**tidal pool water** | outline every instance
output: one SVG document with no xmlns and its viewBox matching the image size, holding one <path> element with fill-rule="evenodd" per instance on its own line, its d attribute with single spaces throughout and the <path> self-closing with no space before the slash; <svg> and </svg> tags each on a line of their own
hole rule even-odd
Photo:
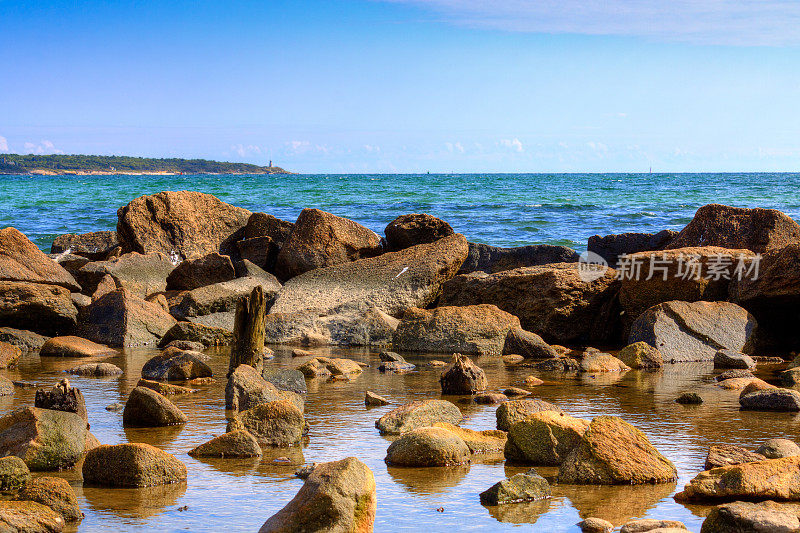
<svg viewBox="0 0 800 533">
<path fill-rule="evenodd" d="M 147 442 L 175 455 L 188 466 L 188 481 L 184 484 L 142 489 L 112 489 L 83 486 L 79 469 L 57 473 L 73 485 L 86 518 L 67 531 L 257 531 L 261 524 L 293 497 L 303 482 L 293 474 L 303 464 L 357 456 L 373 470 L 377 483 L 378 505 L 375 531 L 447 531 L 505 531 L 520 527 L 530 531 L 579 531 L 575 524 L 589 515 L 604 518 L 618 526 L 632 518 L 681 519 L 691 531 L 698 532 L 708 507 L 678 505 L 671 496 L 702 469 L 708 446 L 719 443 L 741 444 L 752 449 L 768 438 L 800 439 L 800 416 L 786 413 L 742 412 L 738 405 L 738 391 L 727 391 L 715 386 L 712 364 L 671 365 L 659 372 L 634 371 L 599 375 L 548 373 L 504 365 L 498 357 L 473 358 L 486 370 L 491 390 L 523 385 L 524 376 L 534 374 L 545 380 L 545 384 L 531 389 L 536 397 L 553 402 L 575 416 L 589 418 L 603 414 L 618 415 L 642 430 L 659 450 L 678 466 L 678 483 L 650 486 L 599 486 L 553 485 L 552 500 L 484 508 L 477 495 L 500 479 L 528 468 L 507 466 L 501 456 L 476 456 L 472 465 L 449 468 L 388 468 L 383 460 L 390 440 L 379 435 L 373 423 L 386 411 L 415 399 L 441 398 L 438 380 L 441 370 L 425 365 L 432 359 L 447 359 L 443 354 L 407 354 L 419 371 L 401 375 L 379 373 L 377 351 L 326 348 L 313 351 L 318 354 L 348 357 L 371 365 L 349 382 L 308 381 L 306 416 L 310 426 L 309 442 L 304 448 L 265 449 L 264 458 L 199 460 L 189 457 L 187 451 L 225 431 L 224 387 L 228 360 L 227 348 L 206 351 L 217 382 L 199 387 L 198 393 L 170 397 L 190 418 L 185 426 L 151 429 L 123 429 L 121 412 L 105 411 L 105 406 L 125 399 L 140 377 L 141 366 L 158 351 L 134 348 L 104 360 L 122 367 L 124 376 L 112 378 L 68 377 L 85 395 L 92 432 L 102 443 Z M 64 371 L 89 359 L 41 358 L 35 352 L 24 356 L 18 368 L 0 371 L 9 379 L 29 381 L 48 388 L 67 375 Z M 495 428 L 495 406 L 459 403 L 459 397 L 446 397 L 458 404 L 466 418 L 462 426 L 478 430 Z M 0 397 L 0 414 L 33 403 L 35 388 L 17 388 L 13 397 Z M 297 367 L 308 358 L 292 358 L 289 348 L 275 346 L 276 356 L 265 365 L 282 368 Z M 363 404 L 366 389 L 391 399 L 392 406 L 368 408 Z M 682 406 L 673 401 L 685 391 L 698 392 L 706 401 L 700 406 Z M 779 365 L 759 365 L 758 376 L 773 381 Z M 536 468 L 551 481 L 557 469 Z M 284 457 L 290 462 L 273 462 Z"/>
</svg>

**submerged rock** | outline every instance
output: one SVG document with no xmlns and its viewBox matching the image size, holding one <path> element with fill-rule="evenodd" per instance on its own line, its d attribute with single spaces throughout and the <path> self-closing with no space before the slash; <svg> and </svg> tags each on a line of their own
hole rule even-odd
<svg viewBox="0 0 800 533">
<path fill-rule="evenodd" d="M 71 468 L 85 452 L 90 435 L 85 420 L 75 413 L 31 407 L 14 410 L 0 418 L 0 456 L 14 455 L 21 458 L 32 471 L 44 471 Z"/>
<path fill-rule="evenodd" d="M 764 411 L 800 411 L 800 393 L 794 390 L 775 388 L 770 388 L 763 390 L 757 390 L 753 392 L 745 393 L 745 389 L 739 399 L 741 409 L 747 410 Z"/>
<path fill-rule="evenodd" d="M 520 473 L 499 482 L 480 494 L 480 500 L 483 505 L 496 505 L 540 500 L 550 498 L 551 494 L 550 484 L 546 480 L 532 469 L 525 473 Z"/>
<path fill-rule="evenodd" d="M 560 414 L 564 414 L 563 410 L 555 405 L 545 401 L 537 399 L 520 399 L 502 403 L 498 408 L 496 412 L 496 421 L 497 429 L 504 431 L 508 431 L 515 423 L 523 420 L 536 413 L 543 411 L 554 411 Z"/>
<path fill-rule="evenodd" d="M 148 444 L 140 443 L 127 443 L 116 445 L 100 445 L 87 453 L 82 469 L 84 483 L 88 485 L 115 487 L 144 487 L 162 485 L 184 481 L 188 478 L 185 465 L 174 456 Z"/>
<path fill-rule="evenodd" d="M 431 426 L 437 422 L 444 422 L 456 425 L 460 424 L 463 416 L 457 406 L 450 402 L 442 400 L 419 400 L 400 406 L 385 414 L 374 424 L 381 434 L 397 435 L 420 427 Z"/>
<path fill-rule="evenodd" d="M 0 501 L 0 529 L 13 533 L 41 532 L 58 533 L 62 531 L 65 525 L 64 520 L 60 515 L 48 507 L 39 503 L 31 501 Z"/>
<path fill-rule="evenodd" d="M 141 371 L 143 378 L 153 380 L 184 381 L 196 378 L 212 377 L 212 369 L 201 359 L 202 353 L 186 351 L 175 348 L 167 348 L 159 355 L 152 358 L 146 362 Z"/>
<path fill-rule="evenodd" d="M 200 445 L 188 452 L 191 457 L 218 457 L 222 458 L 231 457 L 235 458 L 244 457 L 258 457 L 262 456 L 262 450 L 256 438 L 246 430 L 235 430 L 213 438 L 207 442 Z"/>
<path fill-rule="evenodd" d="M 228 432 L 243 429 L 247 430 L 263 445 L 283 447 L 300 445 L 308 430 L 303 414 L 293 403 L 287 400 L 280 400 L 262 404 L 259 404 L 252 408 L 238 413 L 228 424 Z"/>
<path fill-rule="evenodd" d="M 31 501 L 39 503 L 48 507 L 57 513 L 66 521 L 74 521 L 83 518 L 83 514 L 80 510 L 76 496 L 71 486 L 65 479 L 54 477 L 38 477 L 30 481 L 21 489 L 14 499 L 21 501 Z"/>
<path fill-rule="evenodd" d="M 102 377 L 117 376 L 123 374 L 123 370 L 111 363 L 104 363 L 87 363 L 68 370 L 67 372 L 74 375 L 86 377 Z"/>
<path fill-rule="evenodd" d="M 365 396 L 365 406 L 379 406 L 388 405 L 390 402 L 385 398 L 374 393 L 370 391 L 366 391 Z"/>
<path fill-rule="evenodd" d="M 476 365 L 466 356 L 456 353 L 453 357 L 451 365 L 444 371 L 440 377 L 440 383 L 443 394 L 461 395 L 462 394 L 473 394 L 479 391 L 485 390 L 488 386 L 488 382 L 484 371 Z"/>
<path fill-rule="evenodd" d="M 770 499 L 790 501 L 800 501 L 800 456 L 770 459 L 716 468 L 700 473 L 687 484 L 682 492 L 675 494 L 675 500 L 681 502 L 691 502 L 711 500 L 722 501 L 747 500 L 761 500 Z"/>
<path fill-rule="evenodd" d="M 158 427 L 185 424 L 189 418 L 168 399 L 152 389 L 137 386 L 130 393 L 123 412 L 123 427 Z"/>
<path fill-rule="evenodd" d="M 741 532 L 764 533 L 789 533 L 800 531 L 800 507 L 793 504 L 784 504 L 768 501 L 756 503 L 739 501 L 718 506 L 712 509 L 703 523 L 701 533 L 737 533 Z"/>
<path fill-rule="evenodd" d="M 61 357 L 95 357 L 117 355 L 118 351 L 104 345 L 96 343 L 80 337 L 72 336 L 64 336 L 62 337 L 53 337 L 45 342 L 40 351 L 40 356 L 44 357 L 48 356 Z"/>
<path fill-rule="evenodd" d="M 517 354 L 526 359 L 548 359 L 558 357 L 558 352 L 538 335 L 525 330 L 518 326 L 514 326 L 508 331 L 503 348 L 503 354 L 507 355 L 512 354 Z"/>
<path fill-rule="evenodd" d="M 678 533 L 681 531 L 686 531 L 686 526 L 681 522 L 673 520 L 643 519 L 629 521 L 625 523 L 620 530 L 620 533 L 643 533 L 647 532 L 660 533 Z"/>
<path fill-rule="evenodd" d="M 197 392 L 197 389 L 190 388 L 167 383 L 163 382 L 144 379 L 140 379 L 137 383 L 136 387 L 142 387 L 150 389 L 162 395 L 188 394 Z"/>
<path fill-rule="evenodd" d="M 439 427 L 420 427 L 401 434 L 400 438 L 391 443 L 387 450 L 386 463 L 395 466 L 415 466 L 419 467 L 442 466 L 451 466 L 463 464 L 469 462 L 471 454 L 469 447 L 458 435 Z"/>
<path fill-rule="evenodd" d="M 760 454 L 770 459 L 774 459 L 786 457 L 799 456 L 800 454 L 800 447 L 793 441 L 786 439 L 777 438 L 775 439 L 770 439 L 761 445 L 756 449 L 756 453 Z"/>
<path fill-rule="evenodd" d="M 691 392 L 685 392 L 680 395 L 675 401 L 680 404 L 689 405 L 698 405 L 703 403 L 703 399 L 699 394 Z"/>
<path fill-rule="evenodd" d="M 15 456 L 0 457 L 0 491 L 12 491 L 17 490 L 26 484 L 31 477 L 29 469 L 23 460 Z"/>
<path fill-rule="evenodd" d="M 539 411 L 522 420 L 511 425 L 508 434 L 508 440 L 504 452 L 506 459 L 529 464 L 545 466 L 557 466 L 561 464 L 569 453 L 580 443 L 589 425 L 588 421 L 559 413 L 555 411 Z"/>
<path fill-rule="evenodd" d="M 709 449 L 704 466 L 705 470 L 719 467 L 764 460 L 766 457 L 760 453 L 750 451 L 740 446 L 723 444 L 721 445 L 712 445 Z"/>
</svg>

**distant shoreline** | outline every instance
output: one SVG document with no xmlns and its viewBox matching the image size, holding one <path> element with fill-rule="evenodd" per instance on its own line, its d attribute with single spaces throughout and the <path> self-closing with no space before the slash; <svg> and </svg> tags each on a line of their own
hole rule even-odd
<svg viewBox="0 0 800 533">
<path fill-rule="evenodd" d="M 278 171 L 228 172 L 187 172 L 165 171 L 116 171 L 86 170 L 82 169 L 76 170 L 30 169 L 25 169 L 25 172 L 11 173 L 0 171 L 0 176 L 23 176 L 27 175 L 50 176 L 103 176 L 124 175 L 173 176 L 199 174 L 210 175 L 290 175 L 294 173 L 283 170 Z"/>
</svg>

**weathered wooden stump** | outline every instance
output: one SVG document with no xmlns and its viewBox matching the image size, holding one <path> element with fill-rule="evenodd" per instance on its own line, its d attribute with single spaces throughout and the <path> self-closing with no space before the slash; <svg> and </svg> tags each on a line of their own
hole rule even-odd
<svg viewBox="0 0 800 533">
<path fill-rule="evenodd" d="M 240 297 L 237 303 L 234 326 L 234 341 L 231 352 L 228 376 L 230 376 L 239 365 L 244 364 L 250 365 L 260 373 L 263 368 L 263 357 L 265 333 L 266 300 L 262 286 L 256 286 L 249 297 L 247 296 Z"/>
</svg>

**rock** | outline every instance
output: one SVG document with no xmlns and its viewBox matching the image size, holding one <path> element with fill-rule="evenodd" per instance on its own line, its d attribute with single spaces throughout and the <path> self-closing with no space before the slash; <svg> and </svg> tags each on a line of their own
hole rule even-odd
<svg viewBox="0 0 800 533">
<path fill-rule="evenodd" d="M 541 476 L 532 469 L 525 473 L 520 473 L 499 482 L 480 494 L 480 500 L 482 505 L 496 505 L 540 500 L 550 498 L 551 494 L 550 486 L 546 479 Z"/>
<path fill-rule="evenodd" d="M 175 319 L 167 313 L 159 306 L 136 297 L 125 289 L 119 289 L 105 295 L 92 303 L 86 310 L 86 315 L 82 322 L 81 330 L 85 338 L 111 346 L 128 346 L 155 345 L 176 323 Z"/>
<path fill-rule="evenodd" d="M 714 356 L 714 365 L 715 369 L 750 369 L 755 367 L 756 365 L 752 358 L 747 355 L 727 349 L 723 349 L 716 352 Z"/>
<path fill-rule="evenodd" d="M 173 315 L 180 319 L 209 315 L 215 313 L 234 312 L 239 298 L 243 296 L 249 296 L 256 286 L 261 286 L 264 291 L 265 299 L 270 300 L 277 292 L 281 286 L 273 275 L 270 280 L 260 277 L 246 277 L 204 286 L 187 291 L 178 297 L 178 301 L 171 309 Z"/>
<path fill-rule="evenodd" d="M 91 260 L 83 256 L 68 253 L 54 254 L 50 253 L 48 257 L 57 263 L 70 273 L 74 278 L 77 271 Z"/>
<path fill-rule="evenodd" d="M 23 351 L 32 351 L 39 350 L 48 338 L 31 331 L 21 330 L 8 327 L 0 327 L 0 342 L 4 342 L 16 346 Z"/>
<path fill-rule="evenodd" d="M 167 348 L 159 355 L 148 360 L 142 368 L 142 377 L 146 379 L 173 381 L 184 381 L 199 378 L 212 376 L 212 370 L 202 359 L 202 353 L 181 350 L 177 348 Z"/>
<path fill-rule="evenodd" d="M 162 253 L 150 253 L 146 254 L 128 253 L 119 257 L 105 261 L 88 263 L 76 272 L 76 276 L 83 288 L 83 294 L 92 295 L 94 299 L 118 288 L 125 288 L 140 299 L 146 299 L 152 295 L 166 291 L 167 285 L 167 277 L 175 267 L 169 256 Z M 109 283 L 109 277 L 113 285 Z"/>
<path fill-rule="evenodd" d="M 580 370 L 580 364 L 576 359 L 569 357 L 558 357 L 551 359 L 543 360 L 535 364 L 534 368 L 541 371 L 567 372 L 571 372 Z"/>
<path fill-rule="evenodd" d="M 387 450 L 386 463 L 391 466 L 411 466 L 420 467 L 443 466 L 452 466 L 469 463 L 471 454 L 469 448 L 460 437 L 444 429 L 436 427 L 420 427 L 401 434 L 400 438 L 391 443 Z"/>
<path fill-rule="evenodd" d="M 480 404 L 489 405 L 498 404 L 506 401 L 510 398 L 501 393 L 483 392 L 475 394 L 471 399 L 475 404 Z M 469 403 L 470 399 L 462 399 L 461 401 L 467 400 Z"/>
<path fill-rule="evenodd" d="M 13 368 L 17 363 L 21 355 L 21 351 L 19 347 L 2 341 L 0 341 L 0 369 Z"/>
<path fill-rule="evenodd" d="M 602 519 L 594 517 L 589 517 L 577 524 L 583 533 L 610 533 L 614 527 L 612 523 Z"/>
<path fill-rule="evenodd" d="M 78 311 L 71 298 L 70 290 L 60 286 L 40 283 L 0 281 L 0 322 L 5 326 L 33 331 L 45 335 L 54 335 L 65 334 L 73 330 L 77 324 Z"/>
<path fill-rule="evenodd" d="M 739 501 L 718 506 L 710 511 L 702 525 L 701 533 L 737 533 L 741 532 L 760 533 L 791 533 L 800 530 L 800 510 L 796 505 L 775 503 L 770 501 L 756 503 Z"/>
<path fill-rule="evenodd" d="M 660 533 L 673 533 L 669 531 L 659 531 L 662 530 L 682 530 L 686 531 L 685 525 L 681 522 L 673 520 L 643 519 L 638 520 L 633 520 L 624 524 L 620 530 L 620 533 L 642 533 L 654 531 L 658 531 Z"/>
<path fill-rule="evenodd" d="M 730 379 L 741 378 L 754 378 L 752 371 L 748 369 L 730 369 L 724 371 L 716 376 L 715 375 L 715 380 L 719 382 Z"/>
<path fill-rule="evenodd" d="M 415 365 L 405 362 L 401 362 L 393 361 L 391 362 L 383 362 L 379 365 L 378 370 L 383 373 L 403 373 L 413 371 L 416 367 Z"/>
<path fill-rule="evenodd" d="M 641 315 L 632 325 L 628 343 L 643 341 L 659 350 L 666 362 L 711 361 L 719 350 L 725 348 L 739 352 L 748 352 L 752 350 L 753 337 L 757 326 L 755 318 L 742 308 L 734 304 L 726 302 L 693 302 L 671 301 L 654 306 Z"/>
<path fill-rule="evenodd" d="M 589 425 L 588 421 L 559 413 L 555 411 L 541 411 L 511 425 L 509 429 L 508 438 L 504 453 L 507 460 L 524 463 L 545 466 L 557 466 L 561 464 L 569 453 L 579 444 Z"/>
<path fill-rule="evenodd" d="M 554 411 L 560 414 L 565 414 L 560 408 L 548 402 L 537 399 L 523 399 L 509 401 L 504 403 L 499 406 L 496 412 L 496 417 L 497 429 L 508 432 L 512 425 L 527 418 L 532 415 L 541 411 Z"/>
<path fill-rule="evenodd" d="M 270 272 L 274 272 L 278 254 L 289 236 L 294 224 L 264 213 L 252 213 L 244 230 L 244 238 L 236 243 L 238 248 L 239 256 Z"/>
<path fill-rule="evenodd" d="M 393 343 L 394 349 L 407 351 L 449 353 L 457 352 L 472 355 L 498 355 L 502 353 L 508 331 L 513 327 L 519 326 L 519 319 L 499 309 L 493 305 L 471 305 L 462 307 L 439 307 L 430 310 L 410 308 L 406 311 L 394 334 Z"/>
<path fill-rule="evenodd" d="M 691 392 L 685 392 L 680 395 L 675 401 L 680 404 L 689 405 L 698 405 L 703 403 L 703 399 L 699 394 Z"/>
<path fill-rule="evenodd" d="M 252 214 L 247 210 L 229 205 L 211 195 L 198 192 L 181 191 L 177 192 L 163 192 L 153 195 L 139 197 L 118 210 L 117 234 L 124 252 L 135 251 L 140 253 L 159 252 L 181 259 L 188 259 L 206 255 L 213 252 L 227 253 Z"/>
<path fill-rule="evenodd" d="M 219 457 L 223 458 L 230 457 L 258 457 L 262 456 L 262 450 L 255 437 L 245 430 L 236 430 L 216 437 L 207 442 L 200 445 L 188 452 L 191 457 Z"/>
<path fill-rule="evenodd" d="M 710 500 L 722 501 L 771 499 L 791 501 L 800 501 L 800 456 L 770 459 L 716 468 L 702 472 L 696 476 L 685 486 L 683 491 L 674 495 L 677 502 L 696 502 Z"/>
<path fill-rule="evenodd" d="M 214 252 L 207 255 L 193 259 L 185 260 L 172 270 L 166 278 L 166 290 L 189 290 L 232 280 L 237 277 L 231 257 Z"/>
<path fill-rule="evenodd" d="M 370 391 L 366 391 L 365 396 L 365 406 L 382 406 L 390 404 L 388 400 L 383 397 L 376 394 Z"/>
<path fill-rule="evenodd" d="M 0 230 L 0 281 L 17 282 L 24 282 L 62 287 L 72 291 L 79 291 L 80 287 L 71 274 L 45 254 L 23 234 L 11 226 Z"/>
<path fill-rule="evenodd" d="M 467 357 L 457 353 L 453 357 L 451 365 L 443 372 L 440 378 L 440 383 L 443 394 L 472 394 L 486 389 L 488 385 L 485 373 L 481 368 L 476 365 Z"/>
<path fill-rule="evenodd" d="M 14 455 L 21 458 L 32 471 L 54 470 L 72 467 L 82 455 L 86 448 L 88 433 L 86 420 L 74 413 L 33 407 L 28 407 L 15 410 L 0 418 L 0 456 Z"/>
<path fill-rule="evenodd" d="M 57 513 L 45 505 L 30 501 L 1 501 L 0 506 L 0 529 L 5 532 L 14 533 L 60 533 L 64 527 L 64 519 Z"/>
<path fill-rule="evenodd" d="M 731 248 L 745 248 L 757 253 L 763 253 L 771 250 L 783 248 L 788 245 L 800 242 L 800 226 L 788 216 L 778 210 L 755 208 L 751 209 L 734 207 L 717 204 L 708 204 L 698 209 L 692 221 L 673 239 L 667 248 L 679 248 L 689 246 L 721 246 Z"/>
<path fill-rule="evenodd" d="M 661 250 L 671 242 L 678 233 L 671 230 L 663 230 L 657 233 L 626 233 L 603 236 L 595 235 L 589 238 L 587 250 L 600 256 L 613 268 L 617 267 L 618 259 L 623 256 L 640 252 Z"/>
<path fill-rule="evenodd" d="M 800 368 L 794 367 L 780 372 L 780 376 L 782 384 L 788 388 L 797 389 L 800 384 Z"/>
<path fill-rule="evenodd" d="M 265 325 L 265 338 L 267 342 L 276 344 L 311 345 L 336 345 L 381 346 L 390 345 L 395 331 L 400 321 L 375 307 L 362 311 L 349 311 L 323 316 L 311 311 L 301 311 L 290 313 L 271 313 L 266 316 Z"/>
<path fill-rule="evenodd" d="M 71 386 L 69 380 L 64 378 L 50 390 L 38 389 L 35 395 L 35 407 L 43 409 L 48 409 L 66 412 L 75 413 L 88 422 L 88 415 L 84 398 L 79 389 Z"/>
<path fill-rule="evenodd" d="M 454 230 L 447 222 L 427 214 L 408 214 L 397 217 L 384 230 L 388 250 L 393 251 L 401 250 L 416 245 L 429 243 L 454 234 Z"/>
<path fill-rule="evenodd" d="M 89 306 L 92 302 L 92 298 L 88 296 L 82 294 L 76 293 L 72 293 L 71 296 L 72 301 L 75 306 L 79 311 L 79 313 L 84 309 Z"/>
<path fill-rule="evenodd" d="M 432 360 L 427 363 L 427 366 L 435 368 L 439 368 L 447 366 L 447 363 L 443 361 L 439 360 Z"/>
<path fill-rule="evenodd" d="M 520 327 L 514 326 L 507 333 L 503 349 L 503 354 L 518 354 L 524 358 L 529 359 L 547 359 L 557 357 L 558 353 L 537 334 L 526 331 Z"/>
<path fill-rule="evenodd" d="M 83 364 L 68 370 L 67 372 L 73 375 L 88 377 L 105 377 L 123 375 L 123 370 L 116 366 L 110 363 L 102 363 L 89 363 Z"/>
<path fill-rule="evenodd" d="M 105 260 L 110 252 L 119 245 L 115 231 L 98 231 L 82 234 L 65 234 L 56 236 L 51 246 L 51 254 L 73 254 L 87 258 L 92 261 Z"/>
<path fill-rule="evenodd" d="M 527 390 L 515 387 L 511 387 L 504 390 L 503 393 L 506 396 L 510 398 L 513 397 L 523 397 L 532 394 Z M 538 380 L 535 376 L 528 376 L 533 377 Z"/>
<path fill-rule="evenodd" d="M 740 446 L 732 445 L 722 444 L 720 445 L 712 445 L 709 449 L 704 466 L 705 470 L 719 467 L 764 460 L 766 457 L 760 453 L 756 453 L 748 450 Z"/>
<path fill-rule="evenodd" d="M 769 384 L 757 378 L 753 378 L 744 387 L 741 391 L 740 396 L 741 397 L 756 391 L 771 390 L 778 389 L 773 385 Z"/>
<path fill-rule="evenodd" d="M 479 453 L 491 453 L 493 454 L 502 453 L 507 440 L 506 432 L 495 430 L 489 430 L 477 431 L 465 428 L 462 428 L 452 424 L 443 422 L 436 422 L 432 427 L 442 428 L 456 435 L 462 439 L 473 454 Z"/>
<path fill-rule="evenodd" d="M 7 378 L 0 376 L 0 396 L 10 396 L 14 394 L 15 381 L 13 382 Z"/>
<path fill-rule="evenodd" d="M 459 409 L 450 401 L 432 400 L 419 400 L 400 406 L 385 414 L 375 424 L 382 435 L 397 435 L 421 427 L 430 426 L 437 422 L 445 422 L 455 425 L 459 425 L 463 417 Z"/>
<path fill-rule="evenodd" d="M 262 375 L 249 365 L 242 364 L 238 366 L 229 378 L 225 389 L 226 409 L 230 410 L 239 411 L 250 409 L 260 404 L 283 400 L 287 400 L 294 404 L 301 413 L 304 411 L 304 400 L 300 395 L 289 391 L 279 390 L 271 383 L 263 379 Z"/>
<path fill-rule="evenodd" d="M 766 411 L 800 411 L 800 393 L 796 391 L 787 389 L 771 388 L 772 389 L 759 390 L 745 394 L 744 390 L 739 399 L 741 409 L 745 410 Z"/>
<path fill-rule="evenodd" d="M 558 479 L 559 483 L 583 484 L 649 484 L 669 482 L 678 478 L 675 466 L 654 448 L 643 433 L 618 417 L 608 416 L 597 416 L 590 424 L 579 443 L 567 456 L 559 468 Z"/>
<path fill-rule="evenodd" d="M 168 348 L 173 347 L 181 350 L 201 352 L 205 350 L 206 346 L 202 343 L 197 341 L 185 340 L 174 340 L 167 343 L 165 346 L 161 347 L 165 349 Z"/>
<path fill-rule="evenodd" d="M 152 389 L 137 386 L 130 393 L 123 412 L 123 427 L 160 427 L 185 424 L 189 418 L 168 399 Z"/>
<path fill-rule="evenodd" d="M 352 456 L 339 461 L 317 464 L 306 480 L 304 485 L 289 503 L 264 523 L 258 533 L 273 533 L 297 531 L 316 531 L 369 532 L 373 530 L 377 503 L 375 480 L 373 474 L 365 464 Z"/>
<path fill-rule="evenodd" d="M 195 393 L 198 390 L 163 382 L 144 379 L 140 379 L 137 383 L 136 387 L 142 387 L 150 389 L 164 396 L 170 395 Z"/>
<path fill-rule="evenodd" d="M 54 477 L 41 477 L 30 480 L 20 491 L 14 499 L 21 501 L 31 501 L 45 505 L 57 513 L 66 521 L 74 521 L 83 518 L 83 514 L 80 510 L 76 496 L 73 489 L 65 479 Z"/>
<path fill-rule="evenodd" d="M 63 336 L 61 337 L 54 337 L 45 342 L 40 351 L 40 356 L 45 357 L 51 356 L 56 357 L 95 357 L 117 355 L 117 351 L 104 345 L 93 342 L 89 340 L 74 336 Z"/>
<path fill-rule="evenodd" d="M 238 429 L 246 429 L 263 445 L 282 447 L 296 446 L 300 445 L 308 430 L 303 414 L 293 403 L 287 400 L 281 400 L 257 405 L 250 409 L 240 412 L 228 425 L 228 432 Z"/>
<path fill-rule="evenodd" d="M 317 357 L 300 366 L 297 370 L 301 371 L 305 377 L 309 378 L 332 375 L 337 376 L 352 374 L 359 374 L 364 371 L 359 364 L 353 360 L 342 358 L 337 358 Z"/>
<path fill-rule="evenodd" d="M 609 354 L 600 352 L 593 352 L 584 357 L 580 364 L 580 369 L 584 372 L 590 373 L 613 372 L 623 372 L 631 369 L 625 363 Z"/>
<path fill-rule="evenodd" d="M 625 313 L 626 323 L 630 324 L 649 308 L 658 304 L 670 301 L 682 301 L 689 302 L 726 300 L 730 279 L 736 276 L 737 268 L 740 264 L 749 265 L 754 258 L 754 254 L 748 250 L 713 247 L 694 247 L 654 252 L 645 252 L 629 255 L 619 269 L 622 282 L 619 294 L 620 303 Z"/>
<path fill-rule="evenodd" d="M 756 449 L 756 453 L 760 454 L 769 459 L 773 459 L 796 456 L 800 455 L 800 447 L 793 441 L 786 439 L 777 438 L 775 439 L 770 439 L 761 445 Z"/>
<path fill-rule="evenodd" d="M 124 404 L 120 402 L 115 402 L 105 407 L 106 410 L 112 412 L 120 412 L 124 410 Z"/>
<path fill-rule="evenodd" d="M 277 256 L 275 270 L 279 279 L 287 280 L 308 271 L 316 269 L 376 256 L 382 253 L 379 237 L 372 231 L 351 220 L 343 218 L 315 209 L 303 209 L 293 227 L 290 235 Z"/>
<path fill-rule="evenodd" d="M 271 383 L 279 390 L 290 391 L 299 394 L 306 394 L 307 388 L 304 375 L 299 371 L 295 369 L 276 369 L 265 367 L 262 373 L 262 377 L 267 381 Z"/>
<path fill-rule="evenodd" d="M 186 466 L 174 456 L 148 444 L 140 443 L 127 443 L 115 445 L 102 445 L 89 451 L 86 456 L 82 470 L 85 485 L 115 487 L 143 487 L 163 485 L 185 481 L 187 477 Z"/>
<path fill-rule="evenodd" d="M 573 250 L 564 246 L 544 245 L 533 245 L 510 248 L 495 247 L 484 244 L 469 243 L 469 253 L 458 273 L 463 274 L 479 271 L 493 273 L 525 267 L 536 266 L 558 263 L 569 263 L 578 261 L 578 254 Z"/>
<path fill-rule="evenodd" d="M 315 358 L 305 363 L 297 368 L 307 379 L 322 378 L 328 378 L 332 376 L 331 371 L 325 365 Z"/>
<path fill-rule="evenodd" d="M 491 274 L 479 273 L 460 275 L 445 283 L 439 305 L 444 306 L 462 306 L 482 304 L 491 304 L 519 318 L 522 328 L 540 335 L 548 343 L 557 342 L 574 343 L 612 340 L 618 336 L 615 324 L 619 314 L 615 307 L 617 288 L 614 269 L 606 269 L 593 281 L 582 281 L 578 263 L 559 263 L 542 266 L 526 267 Z M 520 298 L 519 294 L 525 294 L 526 298 Z"/>
<path fill-rule="evenodd" d="M 538 386 L 543 384 L 544 382 L 543 380 L 533 375 L 530 375 L 525 377 L 524 382 L 526 386 Z"/>
<path fill-rule="evenodd" d="M 310 357 L 314 355 L 314 353 L 310 351 L 299 349 L 293 349 L 291 353 L 292 358 L 299 357 Z"/>
<path fill-rule="evenodd" d="M 501 358 L 504 364 L 509 366 L 513 366 L 522 363 L 525 359 L 521 355 L 511 354 L 503 355 Z"/>
<path fill-rule="evenodd" d="M 198 342 L 206 346 L 225 346 L 233 344 L 233 335 L 232 331 L 222 329 L 186 321 L 180 321 L 168 330 L 164 335 L 158 346 L 164 347 L 177 340 L 185 341 Z"/>
<path fill-rule="evenodd" d="M 659 350 L 643 341 L 641 341 L 630 344 L 618 352 L 617 357 L 626 365 L 634 369 L 655 369 L 663 366 L 663 357 Z"/>
<path fill-rule="evenodd" d="M 18 490 L 27 483 L 30 478 L 30 472 L 24 461 L 18 457 L 14 456 L 10 456 L 0 458 L 0 491 L 11 491 Z"/>
</svg>

